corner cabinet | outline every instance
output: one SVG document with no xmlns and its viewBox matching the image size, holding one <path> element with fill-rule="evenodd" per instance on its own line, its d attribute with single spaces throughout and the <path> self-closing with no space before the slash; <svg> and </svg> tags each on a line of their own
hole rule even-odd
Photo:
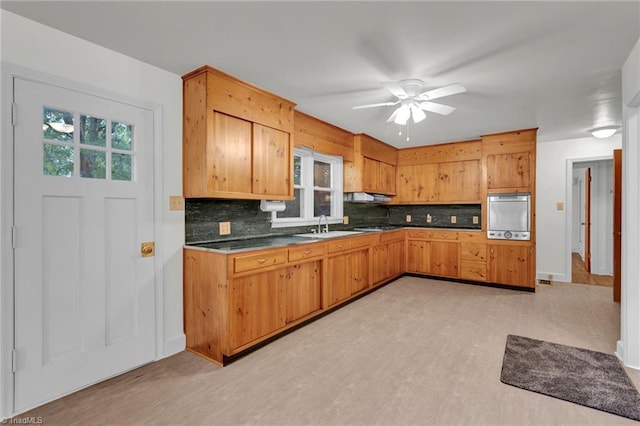
<svg viewBox="0 0 640 426">
<path fill-rule="evenodd" d="M 294 103 L 208 66 L 204 66 L 183 76 L 183 195 L 187 198 L 283 199 L 291 199 L 293 195 L 292 173 L 293 159 Z"/>
</svg>

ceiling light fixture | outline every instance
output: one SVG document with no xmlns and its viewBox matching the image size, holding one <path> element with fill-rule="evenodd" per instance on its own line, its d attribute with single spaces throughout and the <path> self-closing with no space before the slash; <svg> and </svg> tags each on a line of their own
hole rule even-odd
<svg viewBox="0 0 640 426">
<path fill-rule="evenodd" d="M 601 127 L 595 128 L 591 130 L 590 131 L 594 137 L 602 139 L 607 138 L 611 136 L 617 132 L 618 126 L 605 126 Z"/>
</svg>

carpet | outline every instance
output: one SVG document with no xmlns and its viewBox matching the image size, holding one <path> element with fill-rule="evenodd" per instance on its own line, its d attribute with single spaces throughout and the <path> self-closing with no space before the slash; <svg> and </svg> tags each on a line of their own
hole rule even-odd
<svg viewBox="0 0 640 426">
<path fill-rule="evenodd" d="M 640 421 L 640 396 L 620 362 L 614 355 L 547 342 L 514 335 L 508 335 L 504 355 L 501 376 L 502 382 L 516 387 L 536 392 L 610 413 Z"/>
</svg>

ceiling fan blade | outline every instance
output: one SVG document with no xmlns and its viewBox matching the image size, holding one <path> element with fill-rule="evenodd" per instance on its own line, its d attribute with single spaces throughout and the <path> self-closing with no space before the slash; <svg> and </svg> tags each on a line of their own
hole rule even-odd
<svg viewBox="0 0 640 426">
<path fill-rule="evenodd" d="M 466 92 L 466 88 L 460 84 L 456 83 L 449 85 L 445 86 L 435 89 L 423 92 L 418 97 L 418 99 L 423 100 L 430 100 L 452 95 L 464 92 Z"/>
<path fill-rule="evenodd" d="M 414 123 L 418 123 L 425 119 L 426 115 L 424 111 L 416 105 L 412 104 L 410 108 L 411 112 L 411 116 L 412 116 Z"/>
<path fill-rule="evenodd" d="M 382 82 L 381 84 L 385 87 L 395 96 L 401 99 L 404 99 L 408 97 L 408 95 L 402 87 L 396 82 L 390 81 L 386 81 L 388 82 Z"/>
<path fill-rule="evenodd" d="M 443 115 L 447 115 L 454 111 L 457 108 L 450 106 L 432 102 L 422 102 L 418 104 L 421 109 L 431 112 Z"/>
<path fill-rule="evenodd" d="M 395 105 L 401 101 L 396 101 L 394 102 L 387 102 L 371 104 L 356 106 L 352 107 L 352 109 L 361 109 L 375 107 L 386 106 L 390 106 Z"/>
</svg>

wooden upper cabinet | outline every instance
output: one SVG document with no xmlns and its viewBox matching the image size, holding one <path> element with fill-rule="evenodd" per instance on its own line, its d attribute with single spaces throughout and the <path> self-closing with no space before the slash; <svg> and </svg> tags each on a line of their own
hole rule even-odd
<svg viewBox="0 0 640 426">
<path fill-rule="evenodd" d="M 521 153 L 499 154 L 495 154 L 487 155 L 487 185 L 488 189 L 517 189 L 521 188 L 524 189 L 529 188 L 531 181 L 530 159 L 531 155 L 530 152 L 519 152 Z"/>
<path fill-rule="evenodd" d="M 469 160 L 444 163 L 438 164 L 438 200 L 451 202 L 480 201 L 480 185 L 482 177 L 480 162 L 479 160 Z"/>
<path fill-rule="evenodd" d="M 535 184 L 535 170 L 537 129 L 527 129 L 482 136 L 483 152 L 486 158 L 487 186 L 488 191 L 496 190 L 534 192 Z"/>
<path fill-rule="evenodd" d="M 397 149 L 365 134 L 356 134 L 354 137 L 353 161 L 345 161 L 344 170 L 344 192 L 370 192 L 391 195 L 396 195 L 396 171 Z"/>
<path fill-rule="evenodd" d="M 252 193 L 272 197 L 280 195 L 289 195 L 292 187 L 291 180 L 292 145 L 290 142 L 290 134 L 279 130 L 257 124 L 253 124 L 253 182 Z"/>
<path fill-rule="evenodd" d="M 183 196 L 191 198 L 291 199 L 293 195 L 292 175 L 293 159 L 294 103 L 208 66 L 203 66 L 183 76 Z"/>
<path fill-rule="evenodd" d="M 426 164 L 424 165 L 404 165 L 398 166 L 397 175 L 397 195 L 392 202 L 397 203 L 406 203 L 419 202 L 424 203 L 433 202 L 438 200 L 437 186 L 438 176 L 438 164 Z"/>
<path fill-rule="evenodd" d="M 474 202 L 478 204 L 481 200 L 481 191 L 483 179 L 481 163 L 482 152 L 480 141 L 467 141 L 462 142 L 403 149 L 398 151 L 397 184 L 397 190 L 398 196 L 394 198 L 393 203 L 398 204 L 406 204 Z"/>
</svg>

